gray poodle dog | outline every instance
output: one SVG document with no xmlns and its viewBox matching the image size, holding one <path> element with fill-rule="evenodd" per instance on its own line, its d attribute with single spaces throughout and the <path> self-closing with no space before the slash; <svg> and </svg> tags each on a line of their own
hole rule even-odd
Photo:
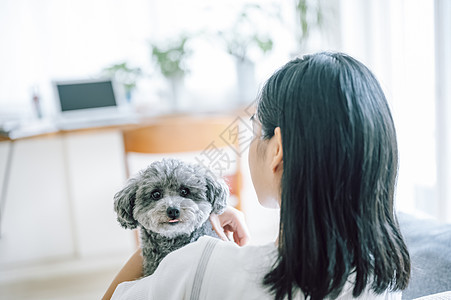
<svg viewBox="0 0 451 300">
<path fill-rule="evenodd" d="M 229 193 L 228 187 L 222 179 L 213 175 L 211 171 L 199 164 L 190 164 L 174 159 L 165 159 L 153 163 L 139 173 L 136 177 L 129 179 L 125 187 L 114 196 L 114 208 L 118 216 L 119 223 L 124 227 L 130 229 L 140 227 L 140 234 L 143 259 L 143 272 L 145 277 L 153 273 L 163 258 L 169 253 L 187 244 L 195 241 L 203 235 L 218 237 L 214 231 L 209 220 L 210 213 L 220 214 L 225 210 Z"/>
</svg>

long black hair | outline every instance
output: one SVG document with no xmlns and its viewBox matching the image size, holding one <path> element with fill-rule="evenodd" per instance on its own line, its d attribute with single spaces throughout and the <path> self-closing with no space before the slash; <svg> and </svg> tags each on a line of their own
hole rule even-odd
<svg viewBox="0 0 451 300">
<path fill-rule="evenodd" d="M 272 75 L 262 89 L 257 108 L 257 117 L 262 125 L 262 139 L 271 139 L 277 126 L 281 129 L 283 156 L 283 171 L 281 183 L 281 201 L 278 258 L 272 269 L 264 278 L 264 283 L 278 299 L 292 299 L 292 295 L 300 289 L 307 299 L 320 299 L 338 296 L 349 277 L 354 279 L 353 296 L 357 297 L 368 287 L 377 294 L 388 290 L 401 290 L 406 288 L 410 277 L 410 258 L 395 215 L 393 205 L 398 163 L 396 135 L 393 120 L 384 94 L 374 75 L 361 63 L 349 56 L 339 53 L 318 53 L 293 60 Z"/>
</svg>

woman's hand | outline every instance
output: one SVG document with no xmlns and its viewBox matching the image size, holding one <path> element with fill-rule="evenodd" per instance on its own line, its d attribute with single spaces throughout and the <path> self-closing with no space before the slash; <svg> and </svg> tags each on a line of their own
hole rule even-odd
<svg viewBox="0 0 451 300">
<path fill-rule="evenodd" d="M 240 246 L 246 245 L 249 241 L 250 237 L 248 229 L 244 219 L 244 214 L 240 211 L 230 206 L 228 206 L 224 212 L 220 215 L 212 214 L 210 216 L 210 221 L 215 231 L 221 239 L 226 241 L 231 240 L 230 235 L 233 235 L 233 240 Z"/>
</svg>

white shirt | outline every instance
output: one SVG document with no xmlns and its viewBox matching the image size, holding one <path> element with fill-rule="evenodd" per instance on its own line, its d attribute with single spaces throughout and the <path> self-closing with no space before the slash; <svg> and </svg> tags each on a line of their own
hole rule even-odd
<svg viewBox="0 0 451 300">
<path fill-rule="evenodd" d="M 169 254 L 162 261 L 154 274 L 136 281 L 120 283 L 113 295 L 112 300 L 134 299 L 138 300 L 151 299 L 193 299 L 192 294 L 199 295 L 194 299 L 255 299 L 261 300 L 274 298 L 262 283 L 264 275 L 270 270 L 277 255 L 277 249 L 274 243 L 261 246 L 250 246 L 240 247 L 232 242 L 224 242 L 205 236 L 197 241 Z M 367 289 L 357 299 L 383 299 L 388 300 L 401 299 L 401 292 L 394 293 L 386 292 L 377 296 Z M 348 282 L 337 299 L 343 300 L 352 298 L 353 283 Z M 304 299 L 302 293 L 298 293 L 296 299 Z M 195 276 L 202 279 L 193 285 Z M 206 262 L 206 251 L 210 255 Z"/>
</svg>

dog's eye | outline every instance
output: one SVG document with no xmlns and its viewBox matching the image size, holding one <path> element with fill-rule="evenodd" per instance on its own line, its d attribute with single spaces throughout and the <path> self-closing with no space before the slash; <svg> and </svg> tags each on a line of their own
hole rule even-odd
<svg viewBox="0 0 451 300">
<path fill-rule="evenodd" d="M 158 200 L 162 198 L 162 194 L 159 190 L 155 190 L 151 192 L 151 196 L 153 200 Z"/>
<path fill-rule="evenodd" d="M 181 196 L 184 197 L 188 196 L 190 194 L 190 190 L 187 188 L 181 188 L 180 193 Z"/>
</svg>

